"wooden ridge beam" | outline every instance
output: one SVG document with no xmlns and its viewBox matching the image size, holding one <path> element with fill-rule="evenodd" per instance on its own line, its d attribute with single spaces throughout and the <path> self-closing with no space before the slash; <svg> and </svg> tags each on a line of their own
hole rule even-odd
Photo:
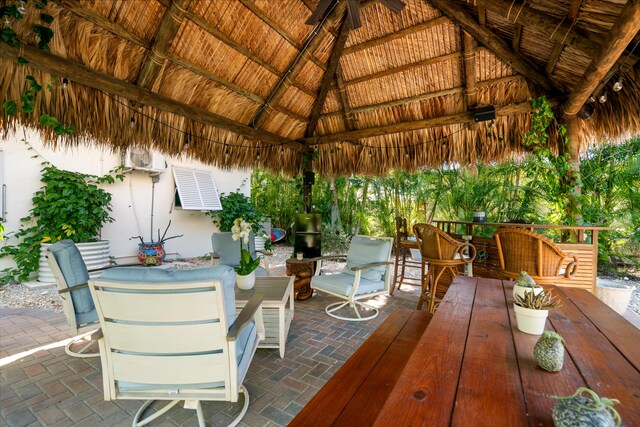
<svg viewBox="0 0 640 427">
<path fill-rule="evenodd" d="M 152 45 L 150 50 L 146 56 L 140 72 L 137 78 L 136 84 L 143 88 L 151 88 L 156 80 L 165 61 L 167 53 L 184 20 L 184 14 L 189 5 L 190 0 L 173 0 L 170 6 L 166 10 L 161 20 Z"/>
<path fill-rule="evenodd" d="M 538 72 L 535 65 L 523 57 L 512 51 L 502 38 L 491 31 L 486 27 L 479 25 L 474 18 L 458 5 L 448 0 L 429 0 L 430 4 L 438 9 L 461 27 L 494 53 L 501 60 L 509 65 L 516 71 L 538 86 L 547 91 L 555 90 L 555 84 L 546 76 Z"/>
<path fill-rule="evenodd" d="M 332 11 L 324 24 L 318 27 L 309 35 L 307 44 L 305 43 L 306 48 L 298 53 L 287 70 L 276 85 L 261 109 L 256 112 L 251 122 L 252 126 L 256 128 L 260 127 L 266 118 L 272 105 L 278 105 L 288 89 L 294 82 L 305 64 L 308 53 L 314 50 L 322 40 L 327 31 L 328 27 L 344 14 L 346 6 L 345 1 L 337 5 Z M 318 94 L 314 93 L 311 95 L 315 98 Z"/>
<path fill-rule="evenodd" d="M 166 56 L 168 60 L 190 71 L 216 83 L 225 88 L 259 104 L 263 104 L 266 100 L 264 98 L 252 92 L 241 87 L 216 76 L 212 74 L 208 71 L 179 57 L 169 51 Z M 288 110 L 280 106 L 275 106 L 275 110 L 303 123 L 307 123 L 307 118 L 294 112 Z"/>
<path fill-rule="evenodd" d="M 240 0 L 240 3 L 248 9 L 272 29 L 275 31 L 291 45 L 299 51 L 303 49 L 303 45 L 296 40 L 279 24 L 264 13 L 264 11 L 257 7 L 253 1 L 247 0 Z M 311 53 L 308 58 L 319 67 L 325 70 L 327 66 L 321 60 Z"/>
<path fill-rule="evenodd" d="M 426 93 L 406 98 L 398 99 L 375 104 L 364 105 L 359 107 L 351 107 L 352 114 L 370 111 L 382 108 L 393 107 L 440 97 L 465 93 L 465 87 L 455 87 L 434 92 Z M 525 81 L 523 77 L 519 75 L 514 75 L 512 76 L 508 76 L 476 82 L 476 93 L 478 88 L 482 88 L 493 85 L 518 81 Z M 324 114 L 324 116 L 339 115 L 340 111 L 336 111 Z"/>
<path fill-rule="evenodd" d="M 302 138 L 300 141 L 307 144 L 319 144 L 344 141 L 356 139 L 387 135 L 403 132 L 414 131 L 433 127 L 450 125 L 474 123 L 474 112 L 464 112 L 455 114 L 408 122 L 389 124 L 382 126 L 332 134 Z M 496 116 L 499 117 L 532 112 L 530 102 L 526 101 L 520 103 L 496 107 Z M 559 104 L 557 100 L 553 99 L 549 101 L 552 106 Z"/>
<path fill-rule="evenodd" d="M 466 103 L 465 110 L 473 108 L 477 105 L 476 70 L 475 51 L 475 41 L 471 35 L 465 31 L 463 31 L 463 58 L 462 65 L 464 69 L 465 102 Z"/>
<path fill-rule="evenodd" d="M 431 65 L 450 60 L 459 59 L 463 55 L 459 52 L 453 52 L 455 53 L 446 54 L 441 56 L 430 58 L 412 63 L 403 65 L 398 67 L 395 67 L 359 77 L 346 81 L 344 85 L 349 86 L 386 76 L 421 67 Z"/>
<path fill-rule="evenodd" d="M 339 60 L 342 54 L 351 25 L 349 19 L 345 16 L 341 25 L 338 36 L 334 44 L 333 50 L 329 59 L 327 69 L 324 75 L 316 98 L 314 102 L 308 123 L 305 132 L 305 136 L 312 136 L 315 132 L 320 116 L 328 94 L 331 83 L 334 79 L 336 74 L 336 70 L 339 64 Z"/>
<path fill-rule="evenodd" d="M 569 118 L 577 114 L 594 90 L 616 63 L 636 34 L 640 29 L 640 0 L 629 0 L 623 8 L 621 13 L 601 46 L 567 100 L 563 105 L 564 115 Z"/>
<path fill-rule="evenodd" d="M 247 139 L 260 141 L 277 145 L 283 145 L 298 151 L 303 151 L 307 149 L 299 143 L 284 137 L 265 131 L 255 129 L 225 117 L 191 105 L 186 104 L 100 72 L 94 70 L 88 67 L 28 45 L 22 45 L 18 49 L 4 44 L 0 51 L 0 57 L 17 63 L 20 56 L 24 57 L 29 62 L 28 67 L 33 67 L 52 74 L 65 76 L 71 81 L 114 95 L 118 96 L 165 111 L 183 116 L 189 119 L 217 127 L 241 135 Z"/>
<path fill-rule="evenodd" d="M 343 54 L 347 55 L 394 40 L 437 26 L 448 23 L 449 19 L 443 17 L 439 17 L 415 25 L 384 36 L 362 42 L 362 43 L 345 48 Z"/>
<path fill-rule="evenodd" d="M 102 15 L 90 9 L 83 7 L 78 0 L 52 0 L 54 3 L 76 15 L 130 42 L 143 47 L 146 49 L 150 49 L 151 45 L 148 41 L 142 38 L 118 24 L 108 19 Z"/>
</svg>

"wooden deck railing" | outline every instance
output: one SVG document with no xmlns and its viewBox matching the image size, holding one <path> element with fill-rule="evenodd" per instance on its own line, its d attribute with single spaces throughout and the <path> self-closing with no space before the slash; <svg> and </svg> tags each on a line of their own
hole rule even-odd
<svg viewBox="0 0 640 427">
<path fill-rule="evenodd" d="M 586 226 L 574 226 L 539 224 L 493 223 L 480 223 L 474 222 L 434 220 L 434 224 L 439 228 L 457 239 L 462 240 L 464 235 L 473 236 L 471 241 L 479 252 L 480 255 L 473 264 L 473 272 L 476 277 L 502 278 L 496 243 L 492 236 L 494 230 L 486 229 L 491 226 L 495 229 L 502 227 L 517 227 L 531 229 L 553 239 L 563 251 L 577 256 L 579 261 L 579 267 L 574 277 L 558 284 L 562 286 L 581 288 L 593 291 L 596 284 L 598 261 L 598 234 L 600 230 L 608 230 L 608 227 Z M 561 235 L 574 235 L 576 242 L 564 242 L 557 238 L 549 235 L 545 230 L 558 230 Z"/>
</svg>

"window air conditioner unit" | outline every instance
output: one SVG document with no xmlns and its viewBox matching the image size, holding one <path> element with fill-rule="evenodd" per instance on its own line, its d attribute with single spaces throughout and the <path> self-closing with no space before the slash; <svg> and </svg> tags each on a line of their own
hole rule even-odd
<svg viewBox="0 0 640 427">
<path fill-rule="evenodd" d="M 165 156 L 146 148 L 138 147 L 130 147 L 126 150 L 123 162 L 124 167 L 129 169 L 160 173 L 166 171 L 166 165 Z"/>
</svg>

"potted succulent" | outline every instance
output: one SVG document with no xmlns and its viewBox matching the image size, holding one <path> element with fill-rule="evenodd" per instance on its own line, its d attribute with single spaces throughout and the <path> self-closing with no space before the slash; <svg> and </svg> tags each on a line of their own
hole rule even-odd
<svg viewBox="0 0 640 427">
<path fill-rule="evenodd" d="M 537 363 L 542 369 L 552 372 L 556 372 L 562 369 L 564 358 L 564 340 L 558 333 L 551 331 L 544 331 L 541 337 L 534 346 L 534 356 Z"/>
<path fill-rule="evenodd" d="M 513 289 L 513 293 L 514 299 L 518 294 L 520 297 L 524 297 L 525 292 L 532 292 L 536 295 L 540 293 L 544 289 L 539 285 L 538 285 L 532 277 L 526 272 L 522 271 L 516 279 Z"/>
<path fill-rule="evenodd" d="M 557 400 L 552 411 L 552 417 L 555 427 L 571 427 L 580 426 L 603 427 L 610 427 L 619 426 L 622 422 L 619 414 L 613 407 L 614 404 L 621 403 L 616 399 L 609 399 L 604 397 L 600 397 L 591 389 L 584 387 L 579 387 L 573 395 L 565 397 L 556 397 Z"/>
<path fill-rule="evenodd" d="M 249 249 L 249 238 L 252 227 L 250 223 L 245 222 L 242 218 L 237 218 L 232 227 L 232 237 L 234 241 L 240 240 L 240 265 L 233 268 L 237 274 L 236 282 L 239 288 L 245 290 L 252 289 L 255 284 L 255 271 L 260 262 L 259 258 L 253 259 L 250 254 Z M 247 245 L 246 250 L 243 246 L 243 243 Z"/>
<path fill-rule="evenodd" d="M 540 335 L 543 333 L 549 310 L 558 306 L 558 301 L 547 291 L 544 290 L 536 295 L 532 292 L 526 292 L 524 297 L 516 296 L 514 304 L 514 308 L 516 316 L 516 321 L 518 329 L 523 332 L 534 335 Z"/>
</svg>

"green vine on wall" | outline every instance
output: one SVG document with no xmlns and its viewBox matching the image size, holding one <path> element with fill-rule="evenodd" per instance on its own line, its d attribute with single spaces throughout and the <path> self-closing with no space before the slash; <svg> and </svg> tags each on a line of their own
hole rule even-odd
<svg viewBox="0 0 640 427">
<path fill-rule="evenodd" d="M 20 102 L 13 100 L 5 101 L 1 106 L 9 117 L 15 115 L 20 111 L 25 114 L 30 114 L 34 111 L 36 97 L 44 89 L 32 74 L 26 76 L 27 83 L 25 91 L 20 97 Z M 0 40 L 12 47 L 19 47 L 20 43 L 16 33 L 10 26 L 11 20 L 22 20 L 26 12 L 26 2 L 22 5 L 17 4 L 0 8 L 0 18 L 4 23 L 4 27 L 0 31 Z M 34 24 L 31 30 L 38 40 L 37 47 L 42 50 L 51 51 L 49 44 L 55 35 L 49 26 L 54 22 L 54 17 L 41 11 L 38 16 L 42 24 Z M 39 123 L 44 126 L 52 128 L 56 135 L 69 135 L 74 132 L 74 128 L 60 123 L 56 118 L 46 114 L 40 114 Z M 48 4 L 48 0 L 35 0 L 34 3 L 36 10 L 43 11 Z M 27 60 L 20 56 L 17 61 L 21 65 L 29 64 Z M 48 83 L 47 90 L 52 91 L 52 85 Z"/>
</svg>

